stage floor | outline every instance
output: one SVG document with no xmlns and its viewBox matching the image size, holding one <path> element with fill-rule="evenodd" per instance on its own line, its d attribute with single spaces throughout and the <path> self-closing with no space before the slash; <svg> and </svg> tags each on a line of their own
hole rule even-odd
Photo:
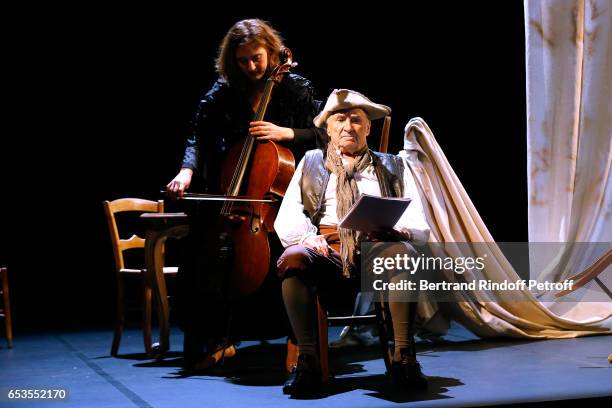
<svg viewBox="0 0 612 408">
<path fill-rule="evenodd" d="M 321 399 L 310 401 L 291 400 L 281 392 L 285 347 L 282 339 L 263 344 L 256 342 L 242 342 L 238 355 L 212 375 L 183 376 L 180 372 L 182 336 L 178 328 L 172 331 L 172 351 L 164 361 L 154 361 L 144 357 L 141 331 L 128 329 L 122 340 L 119 359 L 108 356 L 113 332 L 108 330 L 17 335 L 10 351 L 0 338 L 0 406 L 101 407 L 256 407 L 297 407 L 314 404 L 336 407 L 376 407 L 404 405 L 423 407 L 444 407 L 530 403 L 541 401 L 596 398 L 585 403 L 605 404 L 605 398 L 612 398 L 612 365 L 606 360 L 612 349 L 612 336 L 599 336 L 576 339 L 541 341 L 481 341 L 456 324 L 440 343 L 420 342 L 418 350 L 424 373 L 431 378 L 428 392 L 409 392 L 399 394 L 393 390 L 384 374 L 385 368 L 377 348 L 331 352 L 331 370 L 335 375 Z M 68 401 L 60 402 L 38 400 L 27 403 L 6 400 L 8 389 L 42 389 L 68 389 Z M 339 328 L 331 328 L 330 339 L 337 337 Z"/>
</svg>

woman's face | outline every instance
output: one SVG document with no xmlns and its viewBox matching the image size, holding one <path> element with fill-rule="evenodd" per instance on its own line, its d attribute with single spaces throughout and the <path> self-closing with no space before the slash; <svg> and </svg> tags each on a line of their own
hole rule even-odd
<svg viewBox="0 0 612 408">
<path fill-rule="evenodd" d="M 251 43 L 247 43 L 239 46 L 236 51 L 236 60 L 238 65 L 243 73 L 250 81 L 255 82 L 262 80 L 268 68 L 268 54 L 265 48 L 259 45 Z"/>
</svg>

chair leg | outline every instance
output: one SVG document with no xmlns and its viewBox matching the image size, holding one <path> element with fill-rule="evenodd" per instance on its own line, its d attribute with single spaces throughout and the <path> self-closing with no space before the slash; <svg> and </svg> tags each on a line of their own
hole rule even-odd
<svg viewBox="0 0 612 408">
<path fill-rule="evenodd" d="M 286 368 L 287 373 L 290 373 L 297 364 L 298 357 L 299 351 L 296 343 L 295 343 L 290 336 L 287 341 L 287 345 Z"/>
<path fill-rule="evenodd" d="M 319 358 L 321 370 L 321 380 L 325 383 L 329 381 L 329 371 L 328 348 L 328 324 L 327 315 L 317 298 L 316 304 L 317 312 L 316 310 L 317 317 L 319 352 Z"/>
<path fill-rule="evenodd" d="M 120 343 L 124 327 L 124 322 L 125 318 L 124 313 L 125 306 L 124 301 L 124 287 L 123 278 L 119 275 L 117 275 L 117 290 L 116 309 L 116 313 L 115 326 L 113 340 L 111 350 L 111 354 L 113 357 L 117 356 Z"/>
<path fill-rule="evenodd" d="M 145 351 L 148 356 L 152 356 L 153 352 L 152 351 L 152 289 L 147 285 L 143 276 L 141 281 L 143 290 L 143 336 Z"/>
<path fill-rule="evenodd" d="M 375 302 L 375 306 L 379 331 L 379 341 L 383 358 L 387 372 L 391 372 L 391 364 L 394 351 L 390 346 L 389 342 L 393 339 L 394 334 L 392 324 L 390 317 L 390 313 L 388 308 L 388 304 L 382 300 Z"/>
<path fill-rule="evenodd" d="M 4 304 L 5 320 L 5 329 L 7 340 L 7 344 L 8 348 L 13 348 L 13 340 L 11 314 L 10 301 L 8 281 L 8 275 L 7 268 L 1 268 L 0 274 L 2 279 L 2 288 Z"/>
</svg>

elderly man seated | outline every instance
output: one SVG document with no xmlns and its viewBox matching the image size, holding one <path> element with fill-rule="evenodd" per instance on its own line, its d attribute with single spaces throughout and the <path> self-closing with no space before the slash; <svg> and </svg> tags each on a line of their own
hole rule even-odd
<svg viewBox="0 0 612 408">
<path fill-rule="evenodd" d="M 344 293 L 355 294 L 359 289 L 358 281 L 360 258 L 360 244 L 361 240 L 402 241 L 406 252 L 413 256 L 419 256 L 416 248 L 428 240 L 429 231 L 412 174 L 398 157 L 369 150 L 367 144 L 372 120 L 382 118 L 391 112 L 387 106 L 374 103 L 360 93 L 345 89 L 337 89 L 330 95 L 323 110 L 314 120 L 315 125 L 326 128 L 331 140 L 326 149 L 309 151 L 298 165 L 280 208 L 275 224 L 276 231 L 286 249 L 278 261 L 278 271 L 282 281 L 282 295 L 299 349 L 298 363 L 283 389 L 284 394 L 299 395 L 316 391 L 321 385 L 320 367 L 316 350 L 314 293 L 336 300 Z M 393 325 L 395 345 L 391 376 L 395 383 L 403 388 L 423 388 L 428 385 L 416 359 L 413 335 L 416 302 L 394 301 L 390 298 L 389 306 Z M 338 222 L 363 193 L 382 197 L 408 197 L 413 200 L 392 231 L 383 231 L 377 236 L 363 236 L 360 232 L 337 227 Z M 401 274 L 391 279 L 407 278 Z"/>
</svg>

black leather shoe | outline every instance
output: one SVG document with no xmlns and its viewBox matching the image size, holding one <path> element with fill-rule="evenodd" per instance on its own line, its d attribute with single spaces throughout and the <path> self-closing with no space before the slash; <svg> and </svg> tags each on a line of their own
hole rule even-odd
<svg viewBox="0 0 612 408">
<path fill-rule="evenodd" d="M 316 356 L 305 354 L 299 354 L 297 365 L 293 369 L 283 387 L 283 394 L 294 396 L 302 396 L 311 395 L 319 391 L 321 384 L 321 370 L 318 362 Z"/>
<path fill-rule="evenodd" d="M 415 359 L 408 350 L 401 350 L 401 361 L 392 361 L 391 374 L 394 383 L 399 387 L 405 389 L 417 389 L 422 390 L 428 388 L 428 381 L 422 372 L 420 364 Z"/>
</svg>

